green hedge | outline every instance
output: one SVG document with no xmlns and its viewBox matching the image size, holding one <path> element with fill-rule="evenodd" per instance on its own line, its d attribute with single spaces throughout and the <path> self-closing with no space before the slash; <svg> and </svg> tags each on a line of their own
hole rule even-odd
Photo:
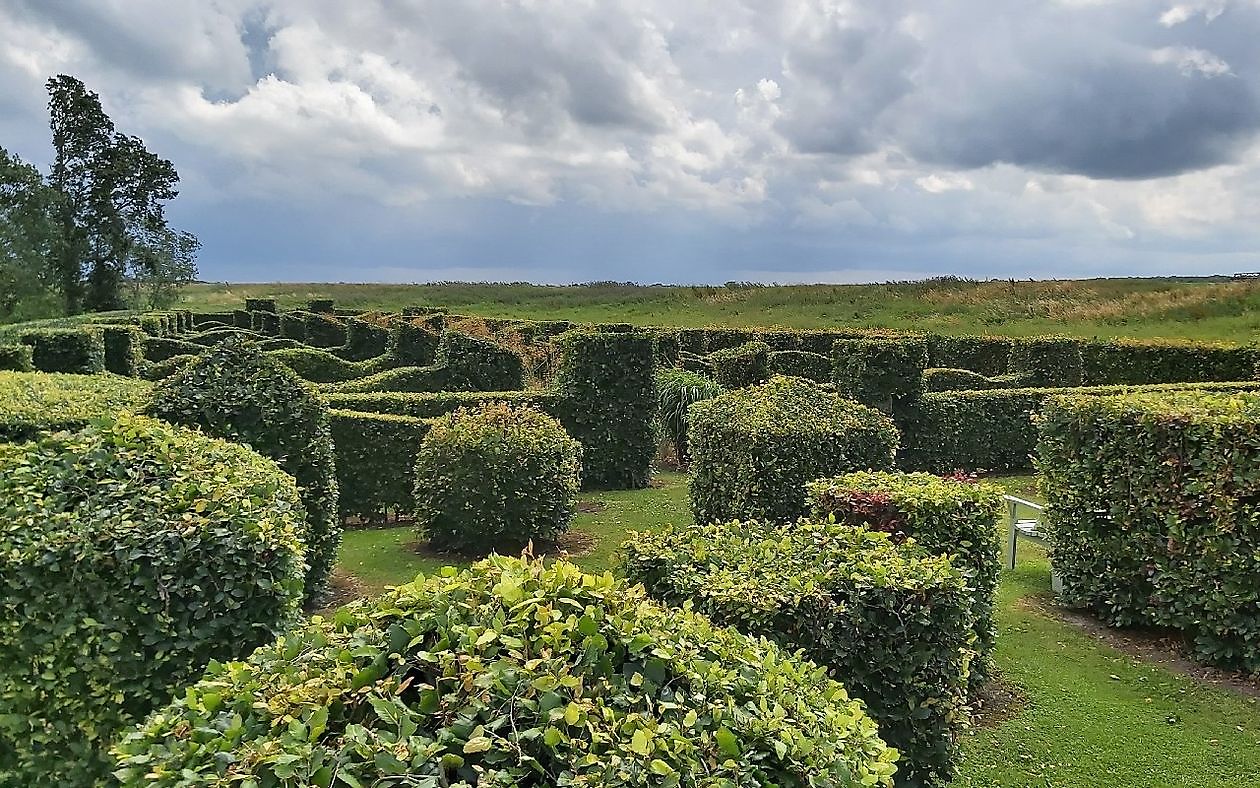
<svg viewBox="0 0 1260 788">
<path fill-rule="evenodd" d="M 930 367 L 964 369 L 989 377 L 1007 374 L 1012 343 L 1010 337 L 965 335 L 959 336 L 929 335 L 927 339 L 929 362 Z"/>
<path fill-rule="evenodd" d="M 216 345 L 230 338 L 245 339 L 260 341 L 266 340 L 266 337 L 251 330 L 242 328 L 229 327 L 218 329 L 210 329 L 181 338 L 184 341 L 206 347 Z"/>
<path fill-rule="evenodd" d="M 468 387 L 467 379 L 456 379 L 446 366 L 429 366 L 427 367 L 399 367 L 337 383 L 321 386 L 321 390 L 327 393 L 356 393 L 397 392 L 410 393 L 439 392 Z"/>
<path fill-rule="evenodd" d="M 267 357 L 251 342 L 229 340 L 213 348 L 169 378 L 155 385 L 145 412 L 171 422 L 196 427 L 213 436 L 246 444 L 263 455 L 271 458 L 296 479 L 307 515 L 308 574 L 306 580 L 307 603 L 316 601 L 325 592 L 341 539 L 341 524 L 337 509 L 338 494 L 333 444 L 330 435 L 327 408 L 312 386 L 286 367 Z"/>
<path fill-rule="evenodd" d="M 313 347 L 322 348 L 337 348 L 346 344 L 347 330 L 345 323 L 330 314 L 322 314 L 312 311 L 305 314 L 306 332 L 305 342 Z"/>
<path fill-rule="evenodd" d="M 1036 337 L 1012 339 L 1008 372 L 1023 376 L 1028 385 L 1043 387 L 1069 387 L 1080 386 L 1084 379 L 1084 359 L 1083 354 L 1084 340 L 1070 337 Z"/>
<path fill-rule="evenodd" d="M 944 785 L 954 773 L 958 735 L 967 720 L 966 689 L 973 635 L 972 603 L 960 572 L 946 558 L 895 545 L 886 534 L 839 526 L 801 522 L 784 526 L 741 521 L 700 526 L 671 527 L 658 532 L 633 534 L 623 548 L 623 572 L 630 582 L 643 584 L 649 595 L 675 607 L 689 604 L 715 621 L 777 642 L 831 668 L 832 673 L 878 722 L 881 737 L 900 752 L 896 782 L 898 786 Z"/>
<path fill-rule="evenodd" d="M 862 403 L 889 412 L 897 412 L 915 402 L 923 393 L 923 372 L 927 365 L 927 344 L 924 339 L 911 337 L 896 338 L 844 339 L 835 341 L 831 353 L 833 380 L 837 391 Z"/>
<path fill-rule="evenodd" d="M 524 363 L 520 354 L 491 340 L 466 334 L 456 331 L 449 330 L 442 333 L 436 352 L 435 366 L 445 368 L 442 388 L 447 390 L 496 391 L 518 390 L 524 387 Z"/>
<path fill-rule="evenodd" d="M 861 469 L 887 469 L 892 466 L 898 441 L 898 431 L 888 416 L 801 379 L 777 377 L 765 384 L 737 390 L 691 405 L 688 422 L 691 457 L 690 495 L 693 512 L 698 523 L 746 519 L 793 520 L 807 512 L 804 484 L 815 479 Z"/>
<path fill-rule="evenodd" d="M 444 415 L 462 407 L 471 407 L 487 402 L 504 402 L 515 405 L 530 405 L 558 418 L 565 408 L 562 397 L 554 392 L 530 391 L 509 391 L 505 392 L 443 392 L 421 393 L 414 392 L 326 393 L 323 398 L 333 408 L 358 412 L 400 415 L 422 418 L 433 418 Z"/>
<path fill-rule="evenodd" d="M 391 328 L 388 352 L 397 366 L 426 366 L 435 362 L 441 335 L 422 324 L 399 321 Z"/>
<path fill-rule="evenodd" d="M 37 443 L 0 445 L 0 610 L 0 748 L 0 784 L 8 786 L 89 786 L 102 784 L 110 769 L 107 746 L 117 731 L 140 720 L 214 660 L 237 658 L 270 641 L 296 621 L 303 579 L 302 509 L 294 482 L 273 463 L 246 449 L 147 419 L 124 416 L 76 434 L 58 433 Z"/>
<path fill-rule="evenodd" d="M 686 463 L 689 457 L 687 434 L 688 410 L 692 404 L 716 397 L 725 392 L 725 388 L 707 377 L 681 369 L 659 369 L 656 376 L 656 386 L 658 397 L 658 408 L 657 417 L 663 440 L 671 444 L 680 463 Z"/>
<path fill-rule="evenodd" d="M 1203 662 L 1256 673 L 1260 666 L 1260 394 L 1184 392 L 1103 397 L 1061 397 L 1050 401 L 1041 415 L 1037 466 L 1041 474 L 1053 566 L 1063 581 L 1062 597 L 1067 604 L 1090 609 L 1109 625 L 1169 627 L 1183 631 L 1195 655 Z"/>
<path fill-rule="evenodd" d="M 111 375 L 75 375 L 56 373 L 31 373 L 0 371 L 0 442 L 32 440 L 41 433 L 81 428 L 94 419 L 134 410 L 142 405 L 151 388 L 147 382 Z"/>
<path fill-rule="evenodd" d="M 362 375 L 362 369 L 353 362 L 345 360 L 324 350 L 306 347 L 267 351 L 267 356 L 292 369 L 305 380 L 321 383 L 331 383 L 352 380 Z"/>
<path fill-rule="evenodd" d="M 341 357 L 351 361 L 359 361 L 380 356 L 387 351 L 390 341 L 390 329 L 374 323 L 350 317 L 346 322 L 346 339 L 344 345 L 335 352 Z"/>
<path fill-rule="evenodd" d="M 198 343 L 172 338 L 148 337 L 142 340 L 143 356 L 146 361 L 153 362 L 163 361 L 177 355 L 191 355 L 200 354 L 206 347 Z"/>
<path fill-rule="evenodd" d="M 897 542 L 911 537 L 919 546 L 936 555 L 951 555 L 953 566 L 962 572 L 971 598 L 979 658 L 971 666 L 970 686 L 976 691 L 992 672 L 992 659 L 997 634 L 994 619 L 995 598 L 1002 563 L 998 524 L 1003 512 L 1002 490 L 991 485 L 947 478 L 921 473 L 860 472 L 812 482 L 806 487 L 811 509 L 810 517 L 890 533 Z"/>
<path fill-rule="evenodd" d="M 924 389 L 929 392 L 1007 389 L 1025 387 L 1029 384 L 1023 375 L 1008 374 L 988 377 L 966 369 L 940 368 L 928 368 L 923 371 Z"/>
<path fill-rule="evenodd" d="M 32 362 L 36 370 L 46 372 L 59 372 L 77 374 L 97 374 L 105 371 L 105 351 L 102 331 L 99 327 L 64 329 L 42 329 L 26 331 L 19 334 L 19 342 L 32 348 Z"/>
<path fill-rule="evenodd" d="M 203 329 L 209 324 L 210 327 L 220 327 L 213 324 L 220 324 L 223 326 L 230 326 L 233 321 L 233 316 L 232 312 L 221 312 L 217 313 L 194 313 L 192 316 L 192 329 Z"/>
<path fill-rule="evenodd" d="M 486 403 L 473 408 L 459 410 L 435 420 L 420 444 L 415 463 L 415 523 L 420 534 L 434 549 L 484 555 L 492 551 L 516 553 L 532 542 L 554 543 L 568 528 L 575 513 L 581 473 L 582 447 L 554 419 L 530 407 L 513 407 L 505 403 Z"/>
<path fill-rule="evenodd" d="M 250 311 L 251 319 L 251 324 L 250 328 L 254 331 L 266 336 L 277 337 L 280 335 L 280 318 L 278 314 L 272 311 L 259 311 Z"/>
<path fill-rule="evenodd" d="M 799 350 L 772 351 L 768 358 L 769 367 L 771 374 L 802 378 L 820 383 L 830 382 L 832 366 L 830 357 L 823 354 Z"/>
<path fill-rule="evenodd" d="M 138 376 L 144 359 L 143 352 L 145 337 L 144 332 L 134 325 L 104 325 L 100 327 L 102 334 L 104 353 L 104 364 L 106 371 L 130 377 Z"/>
<path fill-rule="evenodd" d="M 273 313 L 277 313 L 277 301 L 273 298 L 245 298 L 245 307 L 246 311 L 253 312 L 259 311 Z"/>
<path fill-rule="evenodd" d="M 25 345 L 0 345 L 0 371 L 13 371 L 26 372 L 33 371 L 33 356 L 32 347 Z"/>
<path fill-rule="evenodd" d="M 304 343 L 307 339 L 307 326 L 305 313 L 299 312 L 285 312 L 280 314 L 280 326 L 279 333 L 281 337 L 293 339 Z"/>
<path fill-rule="evenodd" d="M 323 313 L 332 314 L 334 311 L 335 301 L 332 299 L 310 299 L 307 303 L 307 311 L 314 313 Z"/>
<path fill-rule="evenodd" d="M 713 352 L 707 357 L 717 383 L 727 388 L 739 388 L 765 382 L 770 377 L 769 360 L 770 347 L 763 342 L 754 341 L 726 349 Z"/>
<path fill-rule="evenodd" d="M 1249 379 L 1260 357 L 1260 348 L 1213 343 L 1160 340 L 1115 339 L 1089 341 L 1082 345 L 1084 382 L 1090 385 L 1183 382 L 1235 381 Z"/>
<path fill-rule="evenodd" d="M 714 625 L 700 615 L 664 609 L 612 576 L 590 576 L 563 561 L 550 566 L 497 557 L 464 572 L 447 571 L 390 592 L 379 601 L 355 603 L 328 620 L 314 620 L 238 665 L 216 665 L 188 693 L 151 718 L 116 749 L 123 788 L 184 785 L 188 773 L 204 788 L 268 785 L 339 785 L 485 786 L 580 785 L 625 788 L 650 785 L 803 788 L 807 786 L 892 786 L 893 755 L 878 738 L 873 723 L 837 683 L 771 644 Z M 217 731 L 204 737 L 180 735 L 179 731 Z"/>
<path fill-rule="evenodd" d="M 237 328 L 246 329 L 252 329 L 253 325 L 253 319 L 250 312 L 243 310 L 234 310 L 232 314 L 233 318 L 232 325 Z"/>
<path fill-rule="evenodd" d="M 174 356 L 159 362 L 143 362 L 139 376 L 147 380 L 156 382 L 169 377 L 182 369 L 196 359 L 198 355 L 187 354 Z"/>
<path fill-rule="evenodd" d="M 981 391 L 959 391 L 928 393 L 899 420 L 903 443 L 899 458 L 902 468 L 945 473 L 958 471 L 1027 472 L 1032 466 L 1031 457 L 1036 447 L 1037 431 L 1032 418 L 1052 396 L 1065 394 L 1106 395 L 1134 391 L 1246 391 L 1260 389 L 1260 382 L 1168 384 L 1139 387 L 1033 388 Z"/>
<path fill-rule="evenodd" d="M 430 421 L 406 416 L 357 412 L 333 409 L 328 415 L 335 452 L 339 497 L 339 510 L 342 516 L 356 516 L 366 519 L 377 519 L 390 511 L 409 514 L 414 511 L 414 470 L 420 443 L 429 430 Z"/>
</svg>

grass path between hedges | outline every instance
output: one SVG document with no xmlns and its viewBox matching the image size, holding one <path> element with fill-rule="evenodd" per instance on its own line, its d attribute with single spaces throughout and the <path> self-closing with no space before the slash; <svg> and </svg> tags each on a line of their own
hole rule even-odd
<svg viewBox="0 0 1260 788">
<path fill-rule="evenodd" d="M 1260 785 L 1260 700 L 1217 688 L 1116 650 L 1090 633 L 1048 613 L 1049 566 L 1043 549 L 1024 541 L 1017 569 L 1003 574 L 1000 587 L 998 664 L 1004 680 L 1024 696 L 1011 715 L 993 727 L 973 730 L 966 736 L 961 773 L 952 785 L 957 787 L 1120 788 L 1247 787 Z M 593 548 L 572 560 L 591 571 L 610 568 L 624 533 L 690 519 L 684 474 L 659 474 L 658 486 L 645 490 L 586 494 L 574 527 L 593 541 Z M 415 553 L 415 535 L 408 526 L 388 529 L 346 532 L 339 571 L 354 577 L 366 593 L 408 581 L 451 561 Z M 1027 497 L 1035 494 L 1032 477 L 1009 477 L 997 481 L 1010 491 Z"/>
</svg>

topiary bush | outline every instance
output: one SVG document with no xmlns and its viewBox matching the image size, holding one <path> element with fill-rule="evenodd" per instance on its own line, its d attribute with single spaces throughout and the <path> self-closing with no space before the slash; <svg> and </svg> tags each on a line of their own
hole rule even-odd
<svg viewBox="0 0 1260 788">
<path fill-rule="evenodd" d="M 859 472 L 812 482 L 806 487 L 813 519 L 830 520 L 847 526 L 863 527 L 890 533 L 897 542 L 910 538 L 932 554 L 951 555 L 953 566 L 962 572 L 973 607 L 978 657 L 971 666 L 970 685 L 976 691 L 992 673 L 992 659 L 997 633 L 993 615 L 1001 562 L 1001 548 L 998 529 L 1003 507 L 1001 490 L 993 485 L 918 473 Z"/>
<path fill-rule="evenodd" d="M 303 580 L 302 509 L 294 482 L 273 463 L 244 448 L 145 418 L 120 417 L 76 433 L 58 433 L 34 443 L 0 445 L 0 610 L 0 777 L 5 786 L 86 786 L 102 784 L 109 772 L 108 746 L 117 730 L 137 722 L 213 661 L 240 657 L 272 639 L 297 620 Z"/>
<path fill-rule="evenodd" d="M 739 388 L 764 382 L 770 377 L 769 362 L 770 347 L 763 342 L 755 341 L 710 353 L 708 359 L 716 382 L 726 388 Z"/>
<path fill-rule="evenodd" d="M 805 484 L 819 478 L 857 470 L 891 468 L 898 443 L 898 430 L 887 415 L 825 390 L 814 383 L 796 378 L 776 377 L 766 384 L 733 391 L 691 406 L 687 420 L 692 461 L 690 487 L 691 506 L 697 523 L 745 519 L 794 520 L 806 513 Z"/>
<path fill-rule="evenodd" d="M 253 343 L 229 338 L 155 386 L 144 412 L 174 423 L 197 427 L 210 435 L 245 444 L 273 460 L 296 479 L 307 515 L 308 574 L 306 580 L 307 603 L 317 601 L 326 589 L 341 538 L 334 451 L 329 429 L 328 408 L 314 389 L 291 370 L 266 356 Z"/>
<path fill-rule="evenodd" d="M 869 406 L 876 407 L 888 413 L 900 412 L 917 401 L 923 392 L 923 373 L 927 365 L 927 343 L 922 338 L 889 338 L 843 339 L 835 341 L 832 351 L 833 381 L 838 392 Z"/>
<path fill-rule="evenodd" d="M 1012 341 L 1009 337 L 993 336 L 959 336 L 929 335 L 928 340 L 929 365 L 938 368 L 964 369 L 989 377 L 1007 374 Z"/>
<path fill-rule="evenodd" d="M 184 354 L 171 357 L 159 362 L 144 362 L 138 375 L 146 380 L 157 382 L 167 378 L 183 368 L 196 359 L 199 355 Z"/>
<path fill-rule="evenodd" d="M 658 417 L 663 439 L 672 445 L 680 463 L 686 463 L 688 458 L 687 424 L 688 410 L 693 403 L 713 398 L 725 392 L 725 388 L 705 376 L 679 369 L 661 369 L 656 376 L 656 385 L 658 397 Z"/>
<path fill-rule="evenodd" d="M 144 332 L 134 325 L 102 325 L 100 328 L 102 335 L 104 351 L 104 364 L 106 371 L 130 377 L 138 377 L 143 360 Z"/>
<path fill-rule="evenodd" d="M 532 541 L 553 542 L 568 528 L 574 514 L 581 473 L 582 448 L 556 420 L 530 407 L 513 407 L 503 403 L 488 403 L 469 409 L 462 409 L 435 420 L 420 445 L 415 464 L 415 523 L 422 536 L 436 549 L 481 555 L 494 550 L 518 551 Z"/>
<path fill-rule="evenodd" d="M 42 433 L 82 428 L 94 419 L 110 416 L 120 412 L 132 412 L 143 404 L 151 389 L 149 383 L 117 376 L 95 375 L 90 376 L 55 373 L 28 373 L 0 371 L 0 442 L 32 440 Z"/>
<path fill-rule="evenodd" d="M 171 338 L 148 337 L 142 340 L 143 353 L 144 359 L 150 362 L 156 362 L 163 361 L 173 356 L 180 355 L 194 355 L 199 353 L 206 347 L 197 343 Z"/>
<path fill-rule="evenodd" d="M 641 583 L 649 595 L 675 607 L 687 605 L 715 621 L 756 636 L 764 636 L 825 666 L 878 722 L 881 737 L 900 752 L 895 783 L 900 786 L 944 785 L 953 774 L 958 753 L 956 737 L 968 720 L 966 690 L 974 637 L 971 603 L 962 574 L 943 556 L 931 556 L 914 545 L 897 546 L 887 534 L 833 525 L 802 522 L 786 525 L 741 521 L 632 534 L 622 548 L 622 571 L 631 583 Z"/>
<path fill-rule="evenodd" d="M 98 326 L 89 328 L 24 330 L 19 336 L 19 343 L 32 347 L 32 365 L 37 371 L 82 374 L 97 374 L 105 371 L 105 352 L 103 336 Z"/>
<path fill-rule="evenodd" d="M 821 383 L 831 382 L 831 360 L 827 355 L 798 350 L 772 351 L 767 358 L 771 374 L 802 378 Z"/>
<path fill-rule="evenodd" d="M 390 414 L 366 413 L 334 409 L 330 413 L 331 432 L 335 449 L 339 496 L 339 510 L 342 516 L 355 516 L 371 520 L 380 519 L 389 511 L 409 514 L 414 511 L 414 469 L 421 442 L 429 430 L 430 422 L 424 419 Z"/>
<path fill-rule="evenodd" d="M 0 345 L 0 370 L 7 371 L 33 371 L 33 354 L 31 345 Z"/>
<path fill-rule="evenodd" d="M 1112 626 L 1138 625 L 1174 628 L 1183 631 L 1195 656 L 1203 662 L 1253 672 L 1260 671 L 1260 472 L 1260 393 L 1217 394 L 1184 392 L 1100 397 L 1061 396 L 1049 402 L 1039 417 L 1038 467 L 1044 496 L 1052 566 L 1062 579 L 1062 599 L 1069 605 L 1088 609 Z"/>
<path fill-rule="evenodd" d="M 1009 365 L 1009 372 L 1023 376 L 1027 386 L 1044 387 L 1072 387 L 1082 385 L 1084 364 L 1083 349 L 1085 345 L 1084 340 L 1070 337 L 1036 337 L 1013 339 L 1011 347 Z"/>
<path fill-rule="evenodd" d="M 699 614 L 664 609 L 611 575 L 591 576 L 562 561 L 550 566 L 496 557 L 460 573 L 452 569 L 390 592 L 379 601 L 354 603 L 328 621 L 316 619 L 238 665 L 213 665 L 201 682 L 132 733 L 115 748 L 123 787 L 187 785 L 188 775 L 204 788 L 234 788 L 241 785 L 338 785 L 528 786 L 774 786 L 778 788 L 892 786 L 894 757 L 859 704 L 812 664 L 799 661 L 771 643 L 715 626 Z M 213 735 L 183 735 L 180 731 L 216 731 Z"/>
</svg>

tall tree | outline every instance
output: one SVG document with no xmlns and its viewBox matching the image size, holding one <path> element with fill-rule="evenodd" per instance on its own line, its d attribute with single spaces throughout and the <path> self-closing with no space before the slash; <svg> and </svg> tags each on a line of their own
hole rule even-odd
<svg viewBox="0 0 1260 788">
<path fill-rule="evenodd" d="M 46 185 L 37 169 L 0 147 L 0 321 L 43 317 L 53 312 L 58 284 L 53 262 L 61 258 L 63 242 L 61 227 L 56 218 L 61 208 L 60 193 Z"/>
</svg>

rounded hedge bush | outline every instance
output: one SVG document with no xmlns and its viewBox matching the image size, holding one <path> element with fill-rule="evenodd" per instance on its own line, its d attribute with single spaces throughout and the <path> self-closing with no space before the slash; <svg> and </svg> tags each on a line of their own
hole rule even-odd
<svg viewBox="0 0 1260 788">
<path fill-rule="evenodd" d="M 334 452 L 329 425 L 328 408 L 315 389 L 287 367 L 267 356 L 253 343 L 229 337 L 155 386 L 145 413 L 178 424 L 197 427 L 211 435 L 247 445 L 275 461 L 297 481 L 307 515 L 308 574 L 306 580 L 307 602 L 315 601 L 325 592 L 341 540 L 341 524 L 337 508 L 338 494 Z"/>
<path fill-rule="evenodd" d="M 0 785 L 47 786 L 94 785 L 108 773 L 108 745 L 113 734 L 169 700 L 173 688 L 197 676 L 211 661 L 242 657 L 292 624 L 299 610 L 304 575 L 303 514 L 295 483 L 274 464 L 245 448 L 146 418 L 121 416 L 74 433 L 58 433 L 34 443 L 0 445 L 0 721 Z"/>
<path fill-rule="evenodd" d="M 666 609 L 610 575 L 592 576 L 563 561 L 550 566 L 497 556 L 461 573 L 452 569 L 339 611 L 331 621 L 316 620 L 254 653 L 246 663 L 212 666 L 202 681 L 121 741 L 116 750 L 121 785 L 132 786 L 419 786 L 782 786 L 891 786 L 895 758 L 858 702 L 814 664 L 799 660 L 766 640 L 747 637 L 691 612 Z"/>
<path fill-rule="evenodd" d="M 696 523 L 745 519 L 792 521 L 806 513 L 805 484 L 816 479 L 857 470 L 891 469 L 900 436 L 890 417 L 800 378 L 774 377 L 767 384 L 739 389 L 692 405 L 687 416 L 691 459 L 690 496 Z"/>
<path fill-rule="evenodd" d="M 580 482 L 582 448 L 555 419 L 535 409 L 493 402 L 469 409 L 461 409 L 436 420 L 420 445 L 415 468 L 415 519 L 421 533 L 435 549 L 484 554 L 492 550 L 517 551 L 533 540 L 553 541 L 568 528 L 574 514 Z"/>
<path fill-rule="evenodd" d="M 34 370 L 32 348 L 27 345 L 0 345 L 0 370 L 28 372 Z"/>
</svg>

